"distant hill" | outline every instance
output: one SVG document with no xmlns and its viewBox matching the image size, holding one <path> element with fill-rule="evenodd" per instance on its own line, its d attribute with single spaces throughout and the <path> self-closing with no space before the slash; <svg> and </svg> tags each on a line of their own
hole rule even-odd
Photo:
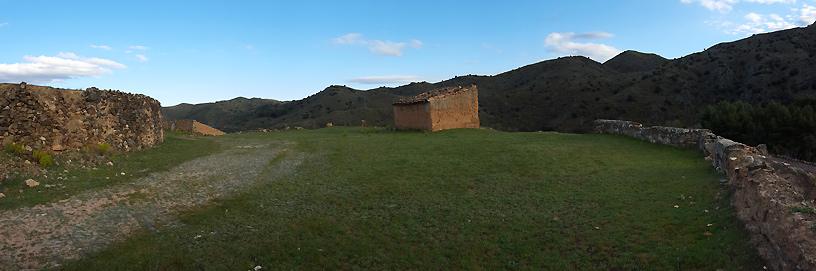
<svg viewBox="0 0 816 271">
<path fill-rule="evenodd" d="M 656 54 L 644 53 L 630 50 L 624 52 L 609 60 L 603 64 L 606 67 L 616 71 L 625 73 L 636 72 L 643 72 L 655 69 L 664 64 L 670 62 L 667 59 Z"/>
<path fill-rule="evenodd" d="M 595 118 L 628 119 L 656 125 L 699 126 L 699 114 L 704 106 L 721 101 L 745 101 L 751 103 L 761 103 L 769 101 L 791 102 L 797 99 L 816 96 L 816 27 L 811 26 L 752 36 L 738 41 L 719 44 L 704 51 L 673 60 L 668 60 L 658 55 L 627 51 L 602 64 L 584 57 L 567 57 L 536 63 L 493 76 L 461 76 L 433 84 L 425 82 L 390 88 L 379 88 L 363 91 L 341 86 L 331 86 L 302 100 L 287 102 L 261 100 L 255 103 L 226 101 L 229 106 L 197 105 L 181 105 L 164 109 L 168 118 L 191 118 L 226 131 L 231 131 L 292 126 L 321 127 L 329 122 L 339 125 L 358 125 L 362 119 L 373 125 L 391 126 L 392 119 L 391 103 L 396 97 L 414 95 L 438 87 L 477 84 L 480 91 L 480 114 L 483 126 L 514 131 L 556 130 L 561 131 L 587 131 Z"/>
<path fill-rule="evenodd" d="M 261 107 L 262 106 L 279 104 L 282 102 L 274 100 L 254 98 L 250 99 L 239 97 L 230 100 L 211 103 L 198 104 L 194 105 L 185 103 L 169 107 L 164 107 L 162 111 L 166 118 L 173 120 L 180 119 L 193 119 L 217 128 L 224 130 L 230 130 L 234 131 L 243 129 L 242 124 L 236 123 L 235 120 L 244 116 L 249 109 Z"/>
</svg>

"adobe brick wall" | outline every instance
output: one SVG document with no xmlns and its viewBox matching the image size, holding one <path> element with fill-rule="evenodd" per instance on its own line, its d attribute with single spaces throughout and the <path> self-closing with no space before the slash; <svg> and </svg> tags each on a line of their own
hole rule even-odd
<svg viewBox="0 0 816 271">
<path fill-rule="evenodd" d="M 107 143 L 117 150 L 124 151 L 144 149 L 162 142 L 164 138 L 159 102 L 147 96 L 92 88 L 83 91 L 59 89 L 32 85 L 12 84 L 0 84 L 0 141 L 5 144 L 10 143 L 22 144 L 38 150 L 59 151 L 80 149 L 92 144 Z"/>
<path fill-rule="evenodd" d="M 751 242 L 773 270 L 816 270 L 816 214 L 808 213 L 794 212 L 792 208 L 816 208 L 816 176 L 797 167 L 770 159 L 763 150 L 736 142 L 716 135 L 705 129 L 690 129 L 666 127 L 644 127 L 640 123 L 616 120 L 596 120 L 595 125 L 595 132 L 599 133 L 624 135 L 659 144 L 700 149 L 716 169 L 725 175 L 733 192 L 731 201 L 739 218 L 751 235 Z"/>
<path fill-rule="evenodd" d="M 434 131 L 459 128 L 480 128 L 480 123 L 478 105 L 478 88 L 474 85 L 467 87 L 463 87 L 443 88 L 420 94 L 416 96 L 406 98 L 394 104 L 394 121 L 396 129 L 408 129 Z"/>
<path fill-rule="evenodd" d="M 394 114 L 395 128 L 403 130 L 431 130 L 430 103 L 413 103 L 415 104 L 399 105 L 393 105 Z"/>
<path fill-rule="evenodd" d="M 450 95 L 434 97 L 429 99 L 431 112 L 430 118 L 431 120 L 431 130 L 436 131 L 448 129 L 463 128 L 480 128 L 480 122 L 478 108 L 478 91 L 474 86 L 467 90 Z"/>
</svg>

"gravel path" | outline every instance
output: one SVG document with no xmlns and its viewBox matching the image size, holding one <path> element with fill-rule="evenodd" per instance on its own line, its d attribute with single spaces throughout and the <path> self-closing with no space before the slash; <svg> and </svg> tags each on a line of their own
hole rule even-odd
<svg viewBox="0 0 816 271">
<path fill-rule="evenodd" d="M 38 269 L 58 266 L 60 262 L 76 258 L 101 249 L 112 243 L 123 240 L 134 231 L 145 229 L 153 231 L 160 225 L 171 224 L 179 213 L 243 190 L 251 185 L 272 180 L 279 176 L 293 172 L 303 159 L 302 155 L 288 152 L 291 143 L 232 139 L 222 142 L 226 151 L 184 163 L 168 171 L 153 174 L 126 184 L 121 184 L 100 190 L 89 191 L 58 202 L 4 211 L 0 211 L 0 270 Z M 270 167 L 270 162 L 280 155 L 286 156 Z"/>
</svg>

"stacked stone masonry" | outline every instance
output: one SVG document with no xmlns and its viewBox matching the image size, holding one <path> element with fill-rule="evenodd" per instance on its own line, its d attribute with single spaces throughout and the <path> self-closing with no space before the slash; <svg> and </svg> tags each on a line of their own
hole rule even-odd
<svg viewBox="0 0 816 271">
<path fill-rule="evenodd" d="M 144 149 L 162 142 L 164 137 L 162 126 L 163 121 L 159 102 L 147 96 L 92 88 L 83 91 L 59 89 L 22 84 L 0 84 L 0 142 L 7 144 L 12 143 L 21 144 L 37 150 L 58 151 L 82 149 L 97 144 L 107 144 L 119 151 L 128 151 Z"/>
<path fill-rule="evenodd" d="M 623 135 L 659 144 L 700 149 L 717 170 L 724 174 L 733 193 L 731 201 L 739 217 L 751 235 L 751 242 L 773 270 L 816 270 L 816 216 L 810 212 L 798 212 L 793 210 L 816 210 L 816 177 L 811 173 L 792 165 L 769 158 L 764 148 L 751 147 L 716 135 L 706 129 L 688 129 L 668 127 L 645 127 L 640 123 L 616 120 L 596 120 L 595 125 L 595 133 Z"/>
<path fill-rule="evenodd" d="M 194 120 L 188 120 L 181 120 L 169 121 L 165 122 L 164 128 L 171 131 L 178 131 L 191 133 L 208 136 L 220 136 L 225 134 L 224 132 L 212 127 Z"/>
</svg>

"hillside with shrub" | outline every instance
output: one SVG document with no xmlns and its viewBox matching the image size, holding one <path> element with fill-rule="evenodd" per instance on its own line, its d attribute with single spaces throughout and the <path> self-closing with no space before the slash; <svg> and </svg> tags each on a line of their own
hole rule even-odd
<svg viewBox="0 0 816 271">
<path fill-rule="evenodd" d="M 797 100 L 816 96 L 816 26 L 812 26 L 756 35 L 740 40 L 716 45 L 704 51 L 669 61 L 657 55 L 627 51 L 603 64 L 584 57 L 566 57 L 540 62 L 492 76 L 466 75 L 435 83 L 414 83 L 399 87 L 358 90 L 342 86 L 331 86 L 302 100 L 283 102 L 248 103 L 234 100 L 212 104 L 178 106 L 165 108 L 169 119 L 192 118 L 226 131 L 296 127 L 317 128 L 331 122 L 337 125 L 359 125 L 362 119 L 371 125 L 392 126 L 391 102 L 398 97 L 413 95 L 439 87 L 474 84 L 479 85 L 481 126 L 510 131 L 528 131 L 549 130 L 575 132 L 589 131 L 592 121 L 599 118 L 632 120 L 651 125 L 664 125 L 701 128 L 701 116 L 706 107 L 723 101 L 759 104 L 773 101 L 786 105 Z M 222 113 L 220 106 L 229 104 L 232 109 L 228 114 Z"/>
</svg>

